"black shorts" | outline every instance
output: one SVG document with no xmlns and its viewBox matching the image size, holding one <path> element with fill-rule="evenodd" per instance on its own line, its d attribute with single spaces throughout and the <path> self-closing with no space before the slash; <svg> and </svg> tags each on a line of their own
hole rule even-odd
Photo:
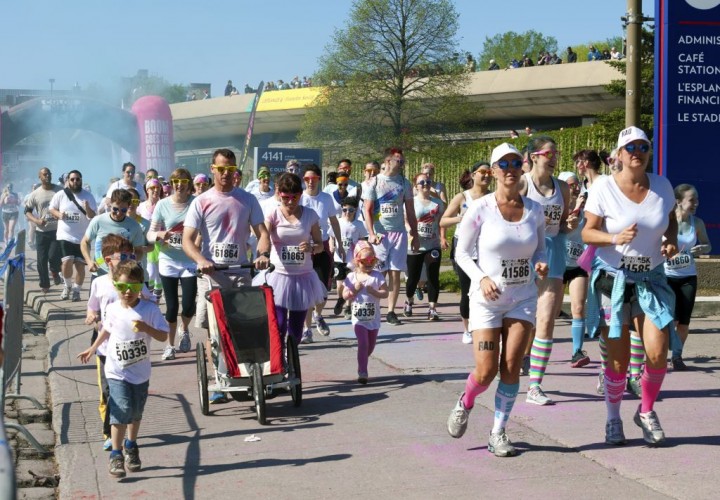
<svg viewBox="0 0 720 500">
<path fill-rule="evenodd" d="M 346 263 L 336 262 L 334 264 L 334 279 L 337 281 L 343 281 L 347 277 L 349 269 Z"/>
<path fill-rule="evenodd" d="M 612 297 L 612 292 L 615 276 L 610 274 L 605 271 L 600 271 L 598 277 L 595 282 L 595 291 L 608 297 Z M 624 293 L 623 303 L 626 304 L 637 303 L 637 298 L 635 284 L 633 283 L 626 283 Z"/>
<path fill-rule="evenodd" d="M 63 260 L 73 258 L 76 260 L 85 260 L 82 254 L 80 245 L 78 244 L 63 240 L 59 240 L 58 242 L 60 246 L 61 255 Z"/>
<path fill-rule="evenodd" d="M 327 241 L 324 244 L 324 251 L 321 252 L 312 256 L 313 268 L 321 281 L 328 291 L 331 289 L 333 278 L 333 257 L 329 250 L 329 245 Z"/>
<path fill-rule="evenodd" d="M 565 284 L 569 283 L 578 277 L 583 277 L 587 278 L 588 274 L 585 270 L 580 267 L 574 268 L 566 268 L 563 277 L 563 283 Z"/>
<path fill-rule="evenodd" d="M 697 289 L 697 276 L 688 276 L 686 277 L 667 277 L 668 283 L 675 294 L 675 320 L 682 325 L 689 325 L 691 317 L 694 307 Z"/>
<path fill-rule="evenodd" d="M 12 220 L 17 220 L 19 216 L 19 212 L 2 212 L 2 219 L 5 224 Z"/>
</svg>

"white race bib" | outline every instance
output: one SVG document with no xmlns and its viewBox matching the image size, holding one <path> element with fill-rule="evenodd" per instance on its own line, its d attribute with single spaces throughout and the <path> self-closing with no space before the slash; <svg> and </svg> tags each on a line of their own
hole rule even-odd
<svg viewBox="0 0 720 500">
<path fill-rule="evenodd" d="M 350 248 L 352 243 L 352 239 L 342 239 L 342 246 L 346 251 L 347 252 Z"/>
<path fill-rule="evenodd" d="M 371 321 L 375 319 L 376 315 L 376 304 L 373 302 L 353 302 L 352 307 L 352 315 L 359 321 Z"/>
<path fill-rule="evenodd" d="M 81 222 L 80 221 L 81 214 L 79 213 L 73 212 L 71 213 L 65 212 L 63 221 L 70 224 L 77 223 Z"/>
<path fill-rule="evenodd" d="M 289 245 L 287 246 L 282 246 L 279 252 L 280 260 L 284 266 L 298 266 L 303 264 L 305 260 L 305 252 L 301 252 L 299 245 Z"/>
<path fill-rule="evenodd" d="M 390 219 L 398 217 L 400 213 L 398 203 L 380 203 L 380 214 L 382 218 Z"/>
<path fill-rule="evenodd" d="M 116 350 L 115 355 L 119 365 L 122 367 L 126 367 L 137 363 L 147 358 L 149 354 L 144 339 L 140 339 L 136 340 L 121 341 L 116 343 Z"/>
<path fill-rule="evenodd" d="M 212 251 L 212 260 L 218 264 L 234 264 L 238 262 L 240 257 L 240 252 L 239 245 L 231 243 L 214 243 Z"/>
<path fill-rule="evenodd" d="M 503 286 L 518 286 L 526 284 L 530 282 L 532 278 L 529 259 L 503 259 L 501 264 L 503 269 L 501 276 Z"/>
<path fill-rule="evenodd" d="M 559 225 L 563 209 L 563 205 L 553 204 L 549 205 L 544 205 L 544 213 L 547 220 L 547 226 L 555 226 Z"/>
<path fill-rule="evenodd" d="M 686 268 L 690 266 L 692 262 L 692 258 L 689 254 L 685 252 L 681 252 L 676 255 L 671 259 L 668 260 L 666 264 L 668 269 L 674 270 L 678 270 Z"/>
<path fill-rule="evenodd" d="M 168 246 L 169 246 L 176 249 L 182 249 L 182 236 L 183 236 L 181 232 L 172 232 L 174 233 L 170 233 L 170 235 L 167 241 Z"/>
<path fill-rule="evenodd" d="M 584 251 L 584 244 L 574 241 L 568 240 L 566 242 L 566 252 L 569 259 L 573 261 L 577 261 L 577 260 Z"/>
<path fill-rule="evenodd" d="M 419 237 L 427 239 L 433 239 L 436 237 L 435 232 L 435 223 L 419 222 L 417 228 Z"/>
<path fill-rule="evenodd" d="M 650 270 L 650 257 L 642 256 L 623 256 L 621 262 L 621 267 L 623 267 L 630 272 L 636 273 L 649 272 Z"/>
</svg>

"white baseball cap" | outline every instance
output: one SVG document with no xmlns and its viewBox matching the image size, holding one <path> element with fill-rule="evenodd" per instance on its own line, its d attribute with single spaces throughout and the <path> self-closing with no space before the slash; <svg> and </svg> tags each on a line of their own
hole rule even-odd
<svg viewBox="0 0 720 500">
<path fill-rule="evenodd" d="M 568 171 L 562 171 L 558 176 L 559 180 L 567 182 L 567 180 L 571 179 L 572 178 L 578 178 L 576 174 L 574 172 Z"/>
<path fill-rule="evenodd" d="M 495 164 L 499 160 L 508 154 L 513 154 L 517 156 L 521 159 L 524 157 L 522 155 L 516 147 L 508 143 L 503 143 L 493 149 L 491 156 L 491 164 Z"/>
<path fill-rule="evenodd" d="M 619 133 L 617 147 L 619 149 L 632 142 L 636 140 L 641 140 L 645 142 L 649 145 L 651 144 L 644 131 L 639 128 L 634 126 L 630 126 Z"/>
</svg>

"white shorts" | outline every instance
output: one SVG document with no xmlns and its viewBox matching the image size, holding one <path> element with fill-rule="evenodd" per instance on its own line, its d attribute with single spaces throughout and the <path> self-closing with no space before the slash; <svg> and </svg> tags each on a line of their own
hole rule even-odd
<svg viewBox="0 0 720 500">
<path fill-rule="evenodd" d="M 388 270 L 395 271 L 407 271 L 408 235 L 406 232 L 389 232 L 384 234 L 383 243 L 385 243 L 387 247 L 386 265 Z"/>
<path fill-rule="evenodd" d="M 507 303 L 496 304 L 485 302 L 480 302 L 471 295 L 470 302 L 470 311 L 468 327 L 470 331 L 482 329 L 499 328 L 502 326 L 503 320 L 507 318 L 516 319 L 528 322 L 534 326 L 535 322 L 537 305 L 537 296 L 530 297 L 516 302 L 511 301 Z M 481 291 L 476 294 L 481 296 Z"/>
</svg>

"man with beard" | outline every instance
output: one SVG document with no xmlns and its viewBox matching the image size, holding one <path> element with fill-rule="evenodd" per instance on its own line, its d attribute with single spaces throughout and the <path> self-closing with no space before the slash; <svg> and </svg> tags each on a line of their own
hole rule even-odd
<svg viewBox="0 0 720 500">
<path fill-rule="evenodd" d="M 50 203 L 49 212 L 58 220 L 57 231 L 57 241 L 59 245 L 62 258 L 61 269 L 64 287 L 60 297 L 63 301 L 69 298 L 72 290 L 72 302 L 80 301 L 80 292 L 85 276 L 85 261 L 80 248 L 80 242 L 91 220 L 96 214 L 97 207 L 93 195 L 82 188 L 82 174 L 77 170 L 72 170 L 66 175 L 67 187 L 55 194 Z M 73 271 L 75 267 L 75 279 L 72 283 Z"/>
<path fill-rule="evenodd" d="M 37 266 L 40 287 L 44 293 L 48 292 L 51 284 L 48 269 L 53 273 L 54 284 L 60 284 L 61 280 L 59 275 L 60 267 L 60 256 L 56 241 L 57 221 L 49 211 L 50 202 L 57 191 L 61 190 L 60 186 L 52 183 L 52 172 L 44 166 L 39 172 L 39 178 L 42 184 L 30 194 L 25 207 L 25 215 L 28 220 L 36 225 L 35 236 L 35 241 L 37 252 Z"/>
</svg>

